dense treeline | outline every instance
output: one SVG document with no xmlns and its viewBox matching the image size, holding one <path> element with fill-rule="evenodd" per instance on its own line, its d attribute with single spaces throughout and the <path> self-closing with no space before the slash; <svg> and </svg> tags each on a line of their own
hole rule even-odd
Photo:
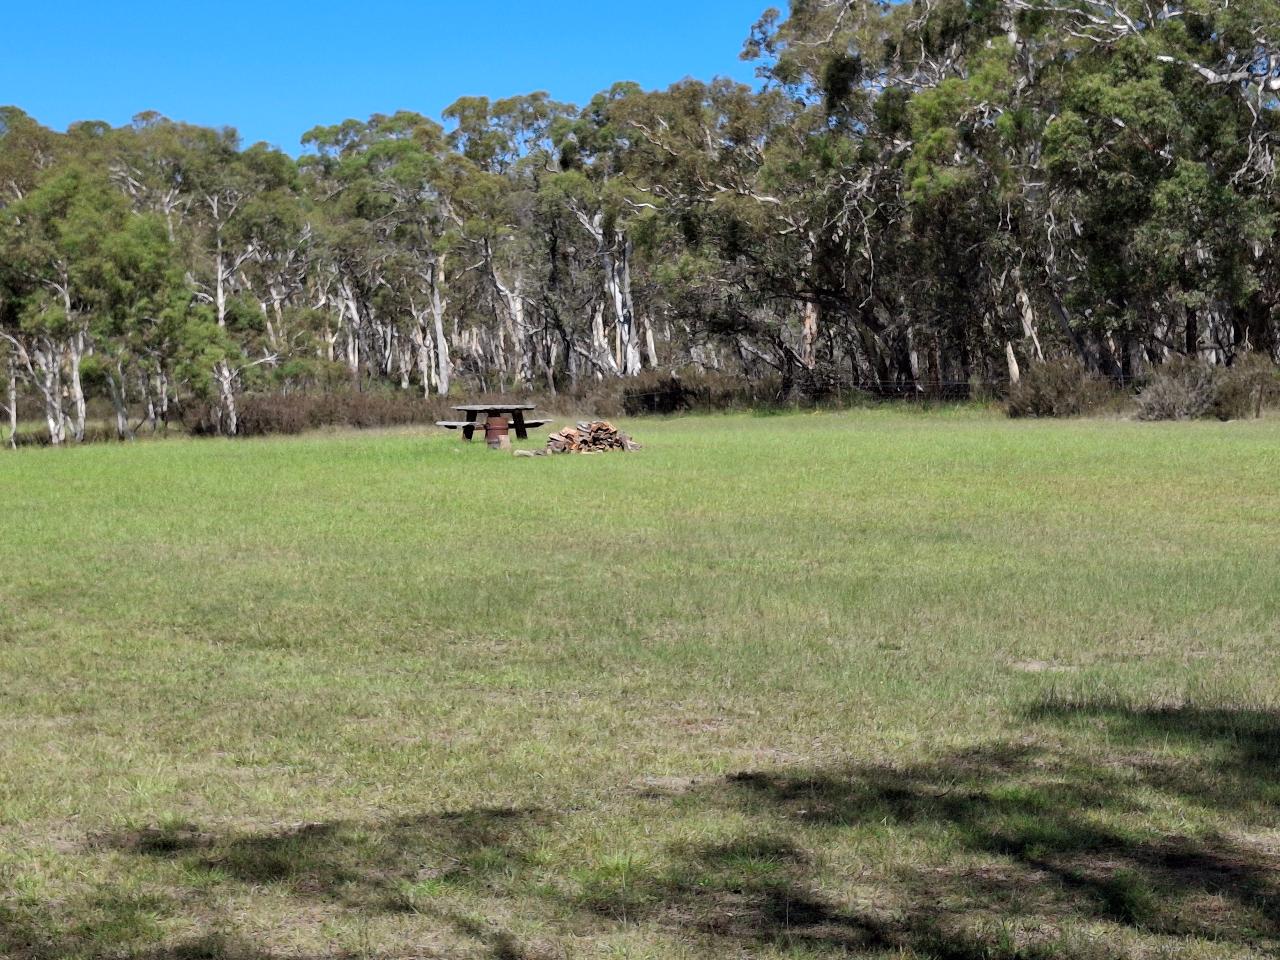
<svg viewBox="0 0 1280 960">
<path fill-rule="evenodd" d="M 199 128 L 145 113 L 123 129 L 87 121 L 55 134 L 13 107 L 0 110 L 0 368 L 8 374 L 5 406 L 15 423 L 20 396 L 38 403 L 54 443 L 84 437 L 87 395 L 111 399 L 120 436 L 201 402 L 219 431 L 234 435 L 245 392 L 296 392 L 380 381 L 412 391 L 559 389 L 654 368 L 711 369 L 818 395 L 838 383 L 889 393 L 928 391 L 948 383 L 1013 380 L 1048 356 L 1074 356 L 1103 376 L 1132 377 L 1178 356 L 1227 365 L 1249 350 L 1280 358 L 1275 160 L 1280 79 L 1280 3 L 1134 0 L 797 0 L 786 17 L 769 10 L 751 31 L 743 55 L 759 62 L 760 86 L 687 80 L 655 93 L 621 82 L 579 109 L 536 94 L 497 101 L 462 98 L 438 122 L 409 112 L 314 128 L 298 161 L 262 144 L 242 150 L 234 131 Z"/>
</svg>

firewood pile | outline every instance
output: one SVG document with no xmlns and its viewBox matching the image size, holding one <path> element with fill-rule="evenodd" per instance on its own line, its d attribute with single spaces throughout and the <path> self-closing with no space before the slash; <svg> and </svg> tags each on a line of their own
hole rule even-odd
<svg viewBox="0 0 1280 960">
<path fill-rule="evenodd" d="M 608 421 L 598 420 L 589 422 L 580 422 L 574 427 L 568 427 L 550 435 L 545 448 L 537 451 L 517 451 L 517 456 L 535 456 L 568 453 L 591 454 L 612 451 L 635 451 L 642 448 L 629 435 L 620 431 Z"/>
</svg>

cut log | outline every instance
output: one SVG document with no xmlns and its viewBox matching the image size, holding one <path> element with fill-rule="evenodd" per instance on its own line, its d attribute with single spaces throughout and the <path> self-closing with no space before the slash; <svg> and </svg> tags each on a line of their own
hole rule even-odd
<svg viewBox="0 0 1280 960">
<path fill-rule="evenodd" d="M 640 446 L 628 435 L 620 431 L 608 421 L 579 422 L 576 427 L 565 428 L 552 434 L 548 439 L 546 449 L 548 453 L 595 453 L 611 451 L 630 451 L 639 450 Z"/>
</svg>

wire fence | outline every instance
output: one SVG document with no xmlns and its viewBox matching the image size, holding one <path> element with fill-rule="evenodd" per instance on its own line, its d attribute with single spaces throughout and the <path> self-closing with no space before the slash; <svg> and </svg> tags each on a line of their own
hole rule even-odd
<svg viewBox="0 0 1280 960">
<path fill-rule="evenodd" d="M 964 379 L 931 379 L 883 381 L 825 380 L 807 383 L 797 380 L 786 386 L 779 381 L 741 382 L 736 387 L 710 386 L 699 383 L 688 384 L 675 378 L 664 388 L 652 389 L 623 388 L 623 400 L 628 413 L 673 412 L 680 410 L 711 410 L 753 405 L 779 407 L 851 406 L 877 402 L 958 402 L 974 400 L 998 400 L 1007 397 L 1014 384 L 1010 378 L 973 378 Z M 1122 393 L 1138 389 L 1150 378 L 1117 372 L 1112 374 L 1095 374 L 1093 378 Z"/>
</svg>

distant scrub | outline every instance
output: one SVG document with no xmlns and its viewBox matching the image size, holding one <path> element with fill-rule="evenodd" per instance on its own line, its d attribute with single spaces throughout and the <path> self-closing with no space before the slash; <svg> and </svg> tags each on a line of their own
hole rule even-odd
<svg viewBox="0 0 1280 960">
<path fill-rule="evenodd" d="M 670 414 L 692 410 L 715 411 L 738 410 L 774 406 L 793 398 L 798 401 L 830 399 L 826 396 L 814 397 L 808 392 L 789 391 L 779 378 L 748 379 L 744 377 L 713 373 L 680 374 L 654 374 L 633 379 L 619 390 L 617 384 L 609 384 L 603 392 L 614 403 L 620 403 L 621 412 L 630 416 L 649 414 Z"/>
<path fill-rule="evenodd" d="M 1217 396 L 1220 377 L 1218 369 L 1198 361 L 1179 358 L 1159 368 L 1137 398 L 1138 418 L 1145 420 L 1181 420 L 1196 419 L 1207 415 L 1213 407 Z"/>
<path fill-rule="evenodd" d="M 1280 369 L 1265 356 L 1254 354 L 1243 356 L 1230 366 L 1219 366 L 1180 356 L 1150 371 L 1135 397 L 1092 372 L 1076 358 L 1057 360 L 1032 366 L 1009 391 L 1005 407 L 1009 417 L 1080 417 L 1112 407 L 1117 412 L 1135 413 L 1138 419 L 1151 421 L 1199 419 L 1212 416 L 1224 421 L 1259 417 L 1267 406 L 1280 400 Z"/>
<path fill-rule="evenodd" d="M 454 417 L 453 406 L 459 402 L 481 402 L 487 399 L 510 399 L 514 395 L 483 390 L 453 397 L 424 397 L 419 393 L 377 388 L 366 391 L 348 389 L 329 392 L 252 393 L 241 397 L 238 408 L 240 436 L 292 434 L 325 427 L 370 428 L 427 424 Z M 623 381 L 614 380 L 582 385 L 577 390 L 555 394 L 537 393 L 520 395 L 552 415 L 641 416 L 712 410 L 723 411 L 777 405 L 783 397 L 782 385 L 775 381 L 747 381 L 741 378 L 715 374 L 654 374 Z M 182 419 L 187 432 L 201 436 L 218 434 L 217 407 L 209 403 L 186 405 Z"/>
<path fill-rule="evenodd" d="M 887 389 L 880 397 L 847 385 L 814 393 L 806 385 L 776 377 L 751 380 L 719 372 L 686 371 L 652 372 L 626 380 L 584 381 L 571 391 L 522 393 L 474 390 L 443 397 L 373 385 L 361 390 L 351 386 L 248 393 L 238 399 L 239 436 L 289 435 L 331 427 L 361 429 L 434 424 L 438 420 L 455 418 L 454 404 L 519 398 L 538 405 L 539 412 L 558 420 L 753 410 L 762 412 L 815 407 L 845 408 L 879 402 L 994 400 L 993 386 L 979 380 L 953 397 Z M 1223 420 L 1258 417 L 1267 406 L 1280 402 L 1280 369 L 1263 355 L 1247 355 L 1228 368 L 1180 358 L 1153 369 L 1136 396 L 1093 373 L 1075 357 L 1032 365 L 1005 395 L 1005 410 L 1010 417 L 1063 418 L 1110 412 L 1146 420 L 1186 420 L 1213 416 Z M 198 436 L 218 435 L 218 408 L 209 402 L 188 402 L 172 412 L 175 432 Z M 116 440 L 107 405 L 91 401 L 85 442 Z M 37 409 L 26 403 L 17 446 L 48 445 L 48 432 L 38 425 Z M 135 410 L 132 419 L 139 438 L 153 435 Z M 162 423 L 155 433 L 171 432 Z"/>
<path fill-rule="evenodd" d="M 1280 370 L 1266 356 L 1251 354 L 1241 358 L 1223 372 L 1212 412 L 1222 420 L 1260 417 L 1265 408 L 1280 399 Z"/>
<path fill-rule="evenodd" d="M 1145 420 L 1185 420 L 1213 416 L 1221 420 L 1243 419 L 1260 416 L 1265 406 L 1280 396 L 1280 374 L 1274 364 L 1264 357 L 1248 356 L 1229 367 L 1212 366 L 1197 360 L 1180 358 L 1157 369 L 1137 398 L 1138 418 Z"/>
<path fill-rule="evenodd" d="M 1076 357 L 1037 364 L 1029 368 L 1018 382 L 1010 387 L 1006 408 L 1009 417 L 1067 417 L 1080 416 L 1094 411 L 1114 397 L 1115 393 L 1108 382 L 1091 373 Z"/>
<path fill-rule="evenodd" d="M 311 429 L 326 427 L 370 428 L 433 423 L 448 416 L 453 401 L 440 397 L 424 398 L 421 394 L 386 390 L 364 392 L 351 390 L 329 393 L 248 394 L 241 398 L 239 406 L 239 435 L 258 436 L 273 434 L 296 434 Z M 190 432 L 197 435 L 217 434 L 217 409 L 209 404 L 190 405 L 184 412 L 184 423 Z"/>
</svg>

